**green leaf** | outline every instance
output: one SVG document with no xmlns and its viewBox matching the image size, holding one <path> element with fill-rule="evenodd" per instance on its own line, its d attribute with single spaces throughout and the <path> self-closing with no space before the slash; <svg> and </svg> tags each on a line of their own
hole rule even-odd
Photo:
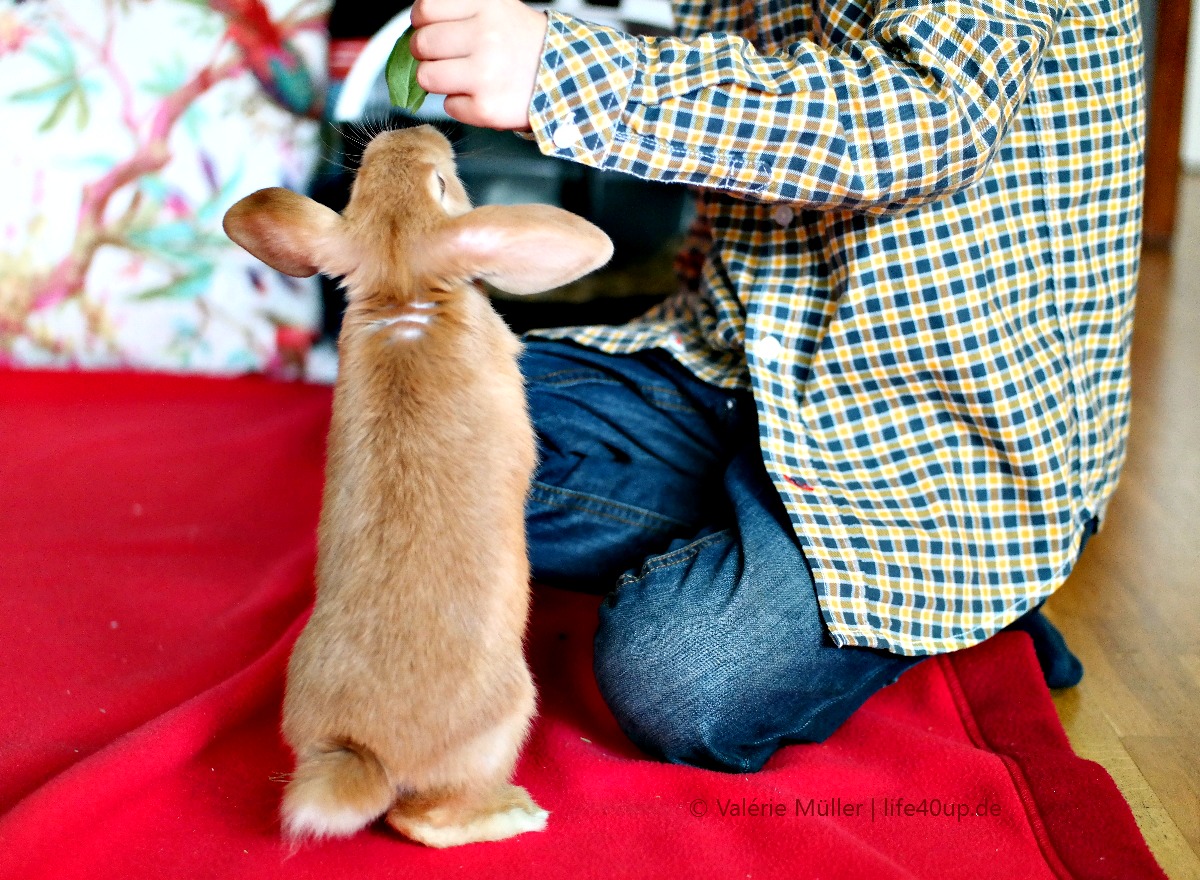
<svg viewBox="0 0 1200 880">
<path fill-rule="evenodd" d="M 90 111 L 85 90 L 82 88 L 78 88 L 72 93 L 76 100 L 77 109 L 76 120 L 77 129 L 81 131 L 87 128 L 88 123 L 90 119 Z"/>
<path fill-rule="evenodd" d="M 39 126 L 38 131 L 43 133 L 48 131 L 54 127 L 63 116 L 74 95 L 74 91 L 70 91 L 60 97 L 53 108 L 49 117 Z"/>
<path fill-rule="evenodd" d="M 150 75 L 140 84 L 140 88 L 156 97 L 166 97 L 174 93 L 186 84 L 188 76 L 187 67 L 179 57 L 175 56 L 165 61 L 155 64 Z"/>
<path fill-rule="evenodd" d="M 133 301 L 144 302 L 164 299 L 193 300 L 205 294 L 210 289 L 214 268 L 211 264 L 202 264 L 165 284 L 145 290 L 131 297 Z"/>
<path fill-rule="evenodd" d="M 18 102 L 30 102 L 44 99 L 57 100 L 72 89 L 72 85 L 69 77 L 62 77 L 46 83 L 42 85 L 21 90 L 10 94 L 8 99 Z"/>
<path fill-rule="evenodd" d="M 410 44 L 413 31 L 410 27 L 398 39 L 389 57 L 385 70 L 385 76 L 392 105 L 406 109 L 409 113 L 416 114 L 428 93 L 416 82 L 417 62 L 411 53 Z"/>
</svg>

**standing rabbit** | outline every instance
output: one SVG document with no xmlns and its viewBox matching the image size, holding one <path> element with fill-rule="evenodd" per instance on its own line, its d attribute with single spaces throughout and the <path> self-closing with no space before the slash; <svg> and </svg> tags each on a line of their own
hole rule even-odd
<svg viewBox="0 0 1200 880">
<path fill-rule="evenodd" d="M 277 270 L 303 278 L 319 271 L 342 278 L 349 299 L 341 336 L 319 536 L 316 607 L 290 658 L 282 730 L 298 762 L 283 799 L 284 827 L 291 837 L 351 835 L 384 814 L 396 831 L 436 847 L 507 837 L 544 828 L 547 813 L 509 779 L 535 709 L 535 692 L 522 650 L 529 600 L 523 505 L 535 463 L 535 446 L 517 363 L 520 345 L 475 282 L 480 278 L 509 293 L 532 293 L 564 284 L 606 263 L 612 244 L 600 229 L 560 209 L 540 205 L 471 207 L 445 137 L 428 126 L 382 134 L 369 143 L 343 215 L 285 189 L 265 189 L 240 200 L 225 216 L 225 230 L 234 241 Z"/>
</svg>

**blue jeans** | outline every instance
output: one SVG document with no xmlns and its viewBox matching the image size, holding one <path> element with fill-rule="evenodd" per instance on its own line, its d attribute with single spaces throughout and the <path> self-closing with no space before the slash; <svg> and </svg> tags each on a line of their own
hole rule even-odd
<svg viewBox="0 0 1200 880">
<path fill-rule="evenodd" d="M 722 390 L 699 380 L 661 351 L 626 356 L 608 355 L 566 342 L 528 340 L 521 364 L 541 455 L 526 514 L 534 579 L 554 586 L 604 593 L 595 640 L 595 673 L 600 690 L 623 730 L 646 753 L 664 760 L 738 772 L 757 770 L 783 742 L 825 740 L 868 698 L 921 659 L 865 648 L 835 646 L 824 625 L 808 564 L 761 459 L 755 403 L 748 392 Z"/>
</svg>

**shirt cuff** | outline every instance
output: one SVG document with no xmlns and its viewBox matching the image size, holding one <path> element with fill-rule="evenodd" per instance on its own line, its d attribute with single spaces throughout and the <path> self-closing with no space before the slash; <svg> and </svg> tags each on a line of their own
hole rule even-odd
<svg viewBox="0 0 1200 880">
<path fill-rule="evenodd" d="M 639 43 L 636 38 L 611 28 L 583 22 L 569 15 L 552 11 L 548 15 L 548 30 L 529 113 L 532 136 L 542 153 L 599 167 L 611 149 L 617 124 L 628 100 L 639 54 Z"/>
</svg>

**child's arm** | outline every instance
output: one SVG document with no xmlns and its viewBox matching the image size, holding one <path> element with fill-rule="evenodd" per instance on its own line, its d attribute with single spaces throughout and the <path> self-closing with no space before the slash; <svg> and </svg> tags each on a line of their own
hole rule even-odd
<svg viewBox="0 0 1200 880">
<path fill-rule="evenodd" d="M 459 31 L 456 53 L 473 44 L 477 66 L 458 64 L 453 80 L 442 81 L 436 65 L 421 64 L 422 85 L 431 91 L 470 96 L 473 108 L 482 113 L 494 92 L 508 88 L 506 116 L 481 121 L 493 127 L 521 128 L 520 100 L 528 102 L 527 122 L 544 152 L 657 180 L 684 182 L 766 201 L 781 200 L 812 206 L 886 210 L 909 207 L 967 186 L 982 175 L 1025 94 L 1063 12 L 1065 0 L 882 0 L 864 38 L 827 49 L 805 39 L 776 54 L 761 53 L 742 37 L 712 33 L 691 41 L 672 38 L 637 38 L 553 12 L 535 63 L 529 57 L 540 23 L 518 0 L 418 0 L 413 22 L 446 20 L 440 9 L 474 7 L 501 20 L 520 21 L 521 36 L 484 37 L 486 26 Z M 419 29 L 412 46 L 420 59 L 440 57 Z M 478 63 L 483 52 L 510 59 L 514 76 L 497 77 L 503 62 Z M 466 102 L 447 103 L 451 115 Z"/>
</svg>

